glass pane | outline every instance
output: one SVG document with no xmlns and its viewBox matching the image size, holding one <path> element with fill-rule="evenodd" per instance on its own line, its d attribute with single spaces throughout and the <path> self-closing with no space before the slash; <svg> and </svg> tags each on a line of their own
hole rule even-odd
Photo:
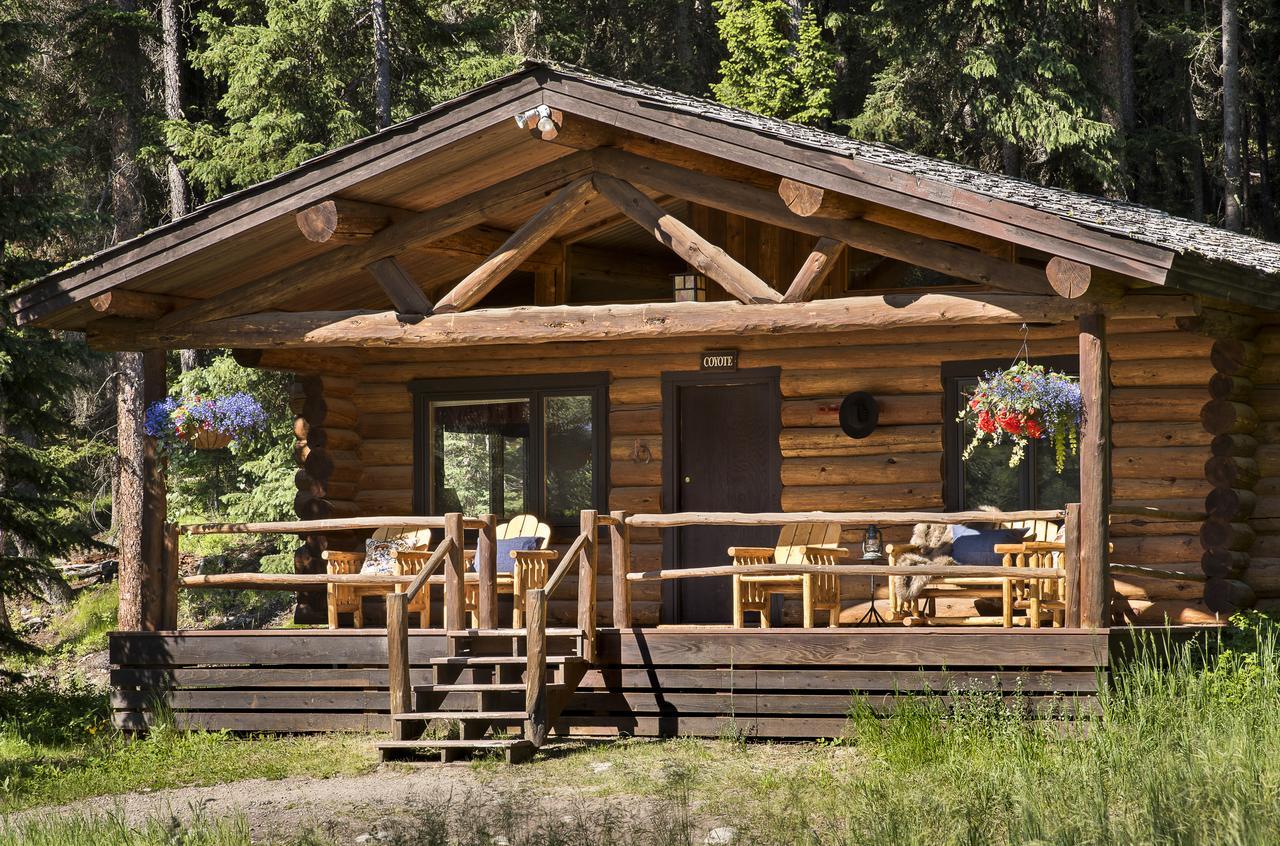
<svg viewBox="0 0 1280 846">
<path fill-rule="evenodd" d="M 528 464 L 530 429 L 530 402 L 526 399 L 432 403 L 431 408 L 433 448 L 433 480 L 435 509 L 440 513 L 458 511 L 468 515 L 494 514 L 506 519 L 528 511 Z"/>
<path fill-rule="evenodd" d="M 975 448 L 969 458 L 961 461 L 961 477 L 962 485 L 960 506 L 964 510 L 971 510 L 986 506 L 1002 510 L 1018 510 L 1022 507 L 1021 498 L 1021 468 L 1010 468 L 1009 461 L 1013 450 L 1012 445 L 1007 443 L 992 447 L 984 443 Z M 966 416 L 962 431 L 960 448 L 962 452 L 972 440 L 975 432 L 976 418 Z M 966 402 L 977 383 L 976 379 L 959 380 L 957 388 L 960 392 L 960 402 Z"/>
<path fill-rule="evenodd" d="M 593 435 L 592 396 L 582 396 L 550 396 L 545 398 L 544 413 L 546 481 L 546 520 L 553 521 L 571 519 L 582 510 L 593 506 Z"/>
<path fill-rule="evenodd" d="M 1053 445 L 1047 441 L 1038 441 L 1035 445 L 1035 473 L 1038 508 L 1063 508 L 1067 502 L 1079 502 L 1079 456 L 1068 454 L 1061 475 L 1056 470 Z"/>
</svg>

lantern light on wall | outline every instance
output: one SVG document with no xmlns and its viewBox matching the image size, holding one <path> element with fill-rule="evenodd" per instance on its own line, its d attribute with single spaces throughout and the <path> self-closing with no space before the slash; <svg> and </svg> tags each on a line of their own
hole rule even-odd
<svg viewBox="0 0 1280 846">
<path fill-rule="evenodd" d="M 691 272 L 672 274 L 673 294 L 673 302 L 702 302 L 706 300 L 706 278 L 702 274 Z"/>
</svg>

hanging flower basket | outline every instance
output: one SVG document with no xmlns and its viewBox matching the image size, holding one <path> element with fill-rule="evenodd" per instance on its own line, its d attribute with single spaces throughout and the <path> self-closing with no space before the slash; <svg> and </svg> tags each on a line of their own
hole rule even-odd
<svg viewBox="0 0 1280 846">
<path fill-rule="evenodd" d="M 215 398 L 204 398 L 197 396 L 164 399 L 153 404 L 146 412 L 145 427 L 147 434 L 165 443 L 182 443 L 200 450 L 215 450 L 224 448 L 241 439 L 264 429 L 267 424 L 266 414 L 259 403 L 249 394 L 242 392 Z"/>
<path fill-rule="evenodd" d="M 979 382 L 959 415 L 959 420 L 974 419 L 974 436 L 962 456 L 967 460 L 980 445 L 994 446 L 1008 442 L 1014 446 L 1009 466 L 1017 467 L 1025 456 L 1028 444 L 1034 440 L 1045 440 L 1053 445 L 1057 472 L 1062 473 L 1068 455 L 1078 452 L 1079 432 L 1084 412 L 1078 380 L 1065 374 L 1021 360 L 1004 370 L 987 372 Z"/>
</svg>

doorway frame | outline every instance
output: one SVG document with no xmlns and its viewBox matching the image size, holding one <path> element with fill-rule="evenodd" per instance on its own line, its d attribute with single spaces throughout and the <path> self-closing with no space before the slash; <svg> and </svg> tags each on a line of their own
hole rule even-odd
<svg viewBox="0 0 1280 846">
<path fill-rule="evenodd" d="M 661 499 L 665 510 L 678 510 L 680 421 L 679 389 L 686 387 L 710 387 L 763 384 L 771 388 L 771 402 L 763 411 L 767 416 L 773 450 L 768 454 L 768 495 L 777 510 L 781 510 L 781 413 L 780 366 L 742 369 L 730 372 L 700 371 L 661 372 L 663 481 Z M 664 580 L 662 584 L 662 599 L 660 623 L 666 625 L 675 624 L 680 618 L 678 580 Z M 679 528 L 668 528 L 662 532 L 662 569 L 674 568 L 679 561 Z"/>
</svg>

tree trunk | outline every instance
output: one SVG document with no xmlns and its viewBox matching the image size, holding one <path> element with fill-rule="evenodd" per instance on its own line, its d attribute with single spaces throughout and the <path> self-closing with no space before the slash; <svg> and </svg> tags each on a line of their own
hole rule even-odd
<svg viewBox="0 0 1280 846">
<path fill-rule="evenodd" d="M 116 518 L 120 592 L 118 625 L 121 630 L 138 630 L 142 628 L 142 607 L 146 568 L 143 557 L 143 530 L 142 519 L 144 492 L 145 456 L 143 423 L 144 385 L 143 353 L 129 352 L 117 354 L 116 392 L 117 396 L 117 441 L 118 445 Z"/>
<path fill-rule="evenodd" d="M 1258 218 L 1265 238 L 1274 240 L 1276 236 L 1274 200 L 1271 179 L 1269 146 L 1270 127 L 1269 114 L 1265 95 L 1260 92 L 1257 96 L 1257 117 L 1256 134 L 1258 151 L 1258 167 L 1260 175 L 1258 195 L 1258 201 L 1255 205 L 1259 211 Z"/>
<path fill-rule="evenodd" d="M 1114 129 L 1119 160 L 1119 178 L 1107 187 L 1107 193 L 1115 199 L 1126 199 L 1129 195 L 1129 187 L 1137 183 L 1127 161 L 1127 147 L 1135 122 L 1133 27 L 1134 13 L 1133 0 L 1101 0 L 1098 7 L 1099 26 L 1103 49 L 1101 67 L 1107 100 L 1104 110 L 1104 117 Z"/>
<path fill-rule="evenodd" d="M 1239 23 L 1237 0 L 1222 0 L 1222 87 L 1224 178 L 1224 227 L 1238 232 L 1243 231 L 1245 213 L 1244 206 L 1242 156 L 1240 145 L 1240 79 L 1239 56 Z"/>
<path fill-rule="evenodd" d="M 1020 178 L 1022 174 L 1022 154 L 1017 142 L 1012 140 L 1004 140 L 1001 148 L 1003 170 L 1006 175 Z"/>
<path fill-rule="evenodd" d="M 181 52 L 179 25 L 175 0 L 160 0 L 159 7 L 161 19 L 162 42 L 161 59 L 164 83 L 164 102 L 166 118 L 170 120 L 182 120 L 184 116 L 182 103 Z M 167 159 L 167 171 L 171 218 L 175 219 L 186 214 L 189 209 L 186 180 L 173 156 L 169 155 Z"/>
<path fill-rule="evenodd" d="M 391 95 L 388 17 L 384 0 L 371 0 L 371 9 L 373 24 L 375 59 L 375 90 L 377 127 L 381 129 L 391 124 Z"/>
<path fill-rule="evenodd" d="M 116 354 L 117 433 L 118 451 L 113 518 L 118 534 L 120 598 L 119 625 L 124 630 L 140 628 L 143 584 L 145 570 L 142 552 L 142 522 L 144 463 L 143 418 L 143 359 L 140 353 Z M 144 63 L 138 32 L 131 26 L 121 26 L 115 33 L 113 66 L 120 103 L 109 117 L 112 170 L 110 184 L 114 242 L 118 243 L 138 235 L 145 227 L 140 167 L 138 161 L 139 127 L 143 112 Z M 137 13 L 137 0 L 114 0 L 117 11 L 126 14 Z"/>
</svg>

